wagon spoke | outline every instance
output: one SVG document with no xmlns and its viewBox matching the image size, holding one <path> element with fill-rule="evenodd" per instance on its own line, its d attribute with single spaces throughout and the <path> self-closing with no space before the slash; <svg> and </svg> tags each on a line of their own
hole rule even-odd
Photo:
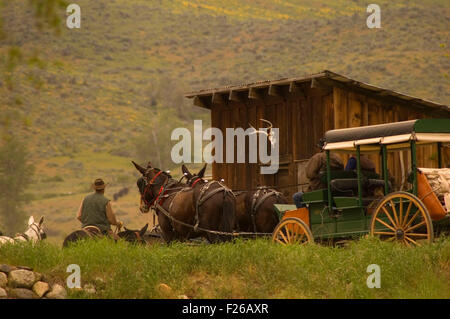
<svg viewBox="0 0 450 319">
<path fill-rule="evenodd" d="M 281 231 L 279 232 L 285 243 L 288 243 L 288 241 L 286 237 L 283 232 L 284 230 L 284 226 L 283 229 L 279 230 Z"/>
<path fill-rule="evenodd" d="M 381 235 L 387 235 L 394 236 L 395 234 L 395 232 L 374 232 L 374 234 Z"/>
<path fill-rule="evenodd" d="M 405 236 L 405 238 L 408 242 L 409 241 L 415 245 L 420 246 L 421 246 L 419 243 L 412 239 L 407 236 Z"/>
<path fill-rule="evenodd" d="M 275 241 L 276 241 L 282 244 L 287 244 L 281 241 L 276 237 L 275 236 Z"/>
<path fill-rule="evenodd" d="M 397 226 L 396 224 L 388 212 L 384 206 L 382 208 L 384 212 L 392 224 L 392 225 Z"/>
<path fill-rule="evenodd" d="M 412 247 L 411 246 L 408 241 L 404 238 L 403 240 L 403 244 L 404 242 L 408 247 Z"/>
<path fill-rule="evenodd" d="M 401 197 L 400 196 L 399 209 L 399 225 L 401 226 L 403 222 L 402 217 L 403 219 L 403 202 Z"/>
<path fill-rule="evenodd" d="M 390 202 L 392 208 L 392 212 L 394 216 L 394 218 L 396 222 L 395 224 L 396 226 L 399 225 L 399 220 L 397 214 L 397 213 L 394 202 L 392 200 L 388 201 Z"/>
<path fill-rule="evenodd" d="M 391 226 L 386 223 L 382 220 L 378 218 L 376 218 L 376 222 L 377 221 L 379 222 L 390 229 L 395 232 L 396 230 Z"/>
<path fill-rule="evenodd" d="M 412 202 L 410 199 L 409 204 L 407 210 L 403 219 L 402 225 L 400 226 L 402 226 L 406 223 L 408 216 L 409 218 L 409 213 L 412 206 Z"/>
<path fill-rule="evenodd" d="M 414 221 L 419 214 L 420 213 L 419 209 L 418 209 L 413 216 L 404 227 L 406 229 L 408 229 L 409 225 Z"/>
<path fill-rule="evenodd" d="M 412 230 L 417 228 L 423 225 L 426 225 L 426 223 L 427 222 L 423 221 L 422 222 L 411 227 L 407 229 L 406 230 L 405 232 L 413 231 Z"/>
<path fill-rule="evenodd" d="M 387 242 L 394 241 L 396 238 L 396 236 L 393 236 L 391 237 L 386 240 Z"/>
<path fill-rule="evenodd" d="M 408 231 L 407 236 L 412 237 L 428 237 L 428 234 L 418 233 L 409 233 Z"/>
<path fill-rule="evenodd" d="M 299 240 L 300 244 L 302 242 L 304 237 L 305 237 L 305 233 L 302 233 L 300 239 Z"/>
<path fill-rule="evenodd" d="M 285 227 L 287 236 L 288 238 L 288 243 L 291 243 L 291 239 L 290 232 L 287 226 L 287 224 Z"/>
<path fill-rule="evenodd" d="M 295 229 L 299 226 L 297 225 L 293 225 L 293 236 L 292 241 L 293 243 L 297 241 L 297 239 L 299 232 Z"/>
</svg>

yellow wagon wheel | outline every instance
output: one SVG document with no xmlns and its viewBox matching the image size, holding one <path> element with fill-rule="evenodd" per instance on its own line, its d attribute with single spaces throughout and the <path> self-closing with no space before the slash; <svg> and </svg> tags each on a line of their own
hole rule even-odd
<svg viewBox="0 0 450 319">
<path fill-rule="evenodd" d="M 434 240 L 432 222 L 428 211 L 419 198 L 412 194 L 405 192 L 395 192 L 385 196 L 377 206 L 371 220 L 370 229 L 371 236 L 379 236 L 382 240 L 391 241 L 397 241 L 409 246 L 420 246 L 420 240 L 430 243 Z"/>
<path fill-rule="evenodd" d="M 313 237 L 312 233 L 310 229 L 306 223 L 300 219 L 295 217 L 288 217 L 290 218 L 283 219 L 277 226 L 273 232 L 272 238 L 274 242 L 277 242 L 285 245 L 290 244 L 303 244 L 313 242 Z"/>
</svg>

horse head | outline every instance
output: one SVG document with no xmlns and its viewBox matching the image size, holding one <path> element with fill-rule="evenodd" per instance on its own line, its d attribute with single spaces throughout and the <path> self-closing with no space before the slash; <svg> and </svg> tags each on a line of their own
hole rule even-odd
<svg viewBox="0 0 450 319">
<path fill-rule="evenodd" d="M 28 227 L 26 231 L 24 233 L 29 240 L 34 242 L 45 239 L 47 236 L 42 226 L 44 220 L 44 216 L 42 216 L 39 222 L 40 223 L 36 223 L 33 216 L 30 216 L 29 220 L 28 221 Z"/>
<path fill-rule="evenodd" d="M 159 189 L 170 179 L 172 178 L 168 171 L 166 172 L 152 166 L 150 162 L 148 164 L 146 169 L 133 161 L 132 162 L 136 168 L 142 175 L 137 181 L 137 185 L 141 196 L 140 211 L 143 213 L 148 213 L 153 202 L 157 198 Z"/>
<path fill-rule="evenodd" d="M 136 243 L 134 242 L 145 244 L 146 242 L 144 238 L 144 236 L 146 232 L 148 227 L 148 222 L 142 229 L 138 230 L 132 230 L 126 228 L 126 226 L 124 231 L 118 233 L 118 236 L 128 242 L 129 242 Z"/>
<path fill-rule="evenodd" d="M 198 173 L 194 174 L 190 173 L 190 172 L 187 167 L 183 164 L 182 167 L 182 171 L 184 175 L 187 179 L 187 183 L 189 186 L 193 186 L 194 185 L 199 181 L 203 179 L 206 170 L 207 164 L 204 165 L 204 166 Z"/>
</svg>

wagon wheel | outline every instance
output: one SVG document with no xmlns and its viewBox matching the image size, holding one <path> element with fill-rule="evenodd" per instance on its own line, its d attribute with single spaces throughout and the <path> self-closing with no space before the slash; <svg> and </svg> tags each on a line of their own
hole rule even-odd
<svg viewBox="0 0 450 319">
<path fill-rule="evenodd" d="M 372 217 L 370 227 L 370 234 L 373 236 L 379 236 L 382 240 L 391 241 L 397 241 L 409 246 L 420 246 L 419 240 L 423 240 L 429 243 L 433 242 L 433 227 L 431 219 L 427 209 L 421 201 L 415 195 L 405 192 L 395 192 L 385 196 L 378 205 Z"/>
<path fill-rule="evenodd" d="M 313 242 L 313 236 L 311 230 L 305 222 L 298 218 L 292 217 L 282 220 L 277 226 L 273 232 L 272 241 L 280 243 L 284 245 L 291 244 L 303 244 Z"/>
</svg>

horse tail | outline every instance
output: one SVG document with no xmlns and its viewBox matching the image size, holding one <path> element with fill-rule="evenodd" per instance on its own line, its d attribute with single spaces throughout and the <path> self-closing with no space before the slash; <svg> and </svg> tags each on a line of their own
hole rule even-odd
<svg viewBox="0 0 450 319">
<path fill-rule="evenodd" d="M 235 223 L 235 213 L 236 201 L 234 196 L 229 190 L 225 190 L 224 193 L 223 203 L 222 210 L 222 216 L 220 228 L 221 230 L 222 231 L 231 233 L 234 229 Z M 226 240 L 231 240 L 232 236 L 226 236 Z"/>
</svg>

